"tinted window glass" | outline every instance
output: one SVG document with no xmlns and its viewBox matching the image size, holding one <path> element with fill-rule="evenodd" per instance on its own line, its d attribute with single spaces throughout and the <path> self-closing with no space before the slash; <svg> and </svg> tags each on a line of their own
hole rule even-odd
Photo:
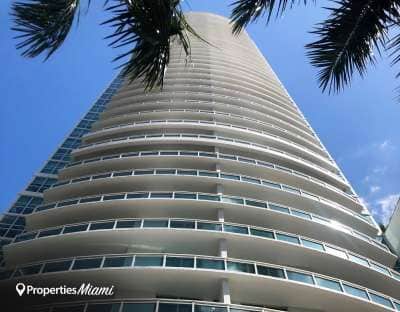
<svg viewBox="0 0 400 312">
<path fill-rule="evenodd" d="M 311 241 L 304 239 L 302 239 L 302 244 L 306 247 L 322 251 L 324 251 L 324 246 L 322 244 Z"/>
<path fill-rule="evenodd" d="M 345 292 L 351 295 L 362 298 L 368 300 L 368 296 L 365 290 L 364 290 L 350 286 L 350 285 L 343 284 L 343 288 Z"/>
<path fill-rule="evenodd" d="M 137 267 L 140 266 L 162 266 L 163 258 L 160 256 L 136 256 L 134 265 Z"/>
<path fill-rule="evenodd" d="M 191 312 L 192 310 L 192 305 L 190 304 L 182 304 L 164 303 L 160 303 L 159 306 L 158 312 Z"/>
<path fill-rule="evenodd" d="M 194 259 L 192 258 L 171 257 L 167 257 L 166 260 L 166 266 L 169 267 L 194 267 Z"/>
<path fill-rule="evenodd" d="M 86 312 L 117 312 L 119 311 L 120 305 L 119 303 L 114 303 L 116 304 L 92 304 L 88 305 Z"/>
<path fill-rule="evenodd" d="M 173 228 L 186 228 L 191 229 L 195 228 L 195 222 L 193 221 L 174 220 L 171 220 L 170 223 L 170 227 Z"/>
<path fill-rule="evenodd" d="M 315 278 L 317 285 L 318 285 L 325 288 L 329 288 L 329 289 L 341 292 L 342 291 L 339 282 L 334 281 L 319 277 L 315 277 Z"/>
<path fill-rule="evenodd" d="M 70 268 L 72 261 L 60 261 L 62 262 L 58 262 L 46 263 L 42 272 L 44 273 L 51 272 L 66 271 Z"/>
<path fill-rule="evenodd" d="M 166 220 L 144 220 L 143 223 L 143 227 L 168 227 L 168 221 Z"/>
<path fill-rule="evenodd" d="M 383 305 L 390 308 L 394 308 L 393 307 L 389 299 L 385 298 L 381 296 L 370 292 L 370 297 L 373 302 Z"/>
<path fill-rule="evenodd" d="M 72 270 L 88 269 L 96 268 L 100 267 L 102 260 L 102 258 L 93 258 L 91 259 L 79 259 L 75 260 Z"/>
<path fill-rule="evenodd" d="M 195 305 L 195 312 L 227 312 L 227 308 L 225 307 L 212 306 L 200 305 Z"/>
<path fill-rule="evenodd" d="M 204 230 L 221 231 L 222 231 L 222 224 L 208 223 L 202 222 L 198 222 L 197 225 L 197 229 Z"/>
<path fill-rule="evenodd" d="M 284 234 L 277 233 L 276 235 L 277 239 L 283 241 L 295 244 L 299 244 L 300 243 L 298 237 L 293 236 Z"/>
<path fill-rule="evenodd" d="M 133 257 L 109 257 L 105 259 L 105 261 L 103 267 L 125 267 L 130 266 L 132 265 Z"/>
<path fill-rule="evenodd" d="M 287 275 L 289 280 L 310 284 L 314 284 L 313 279 L 311 275 L 298 272 L 288 271 L 287 270 Z"/>
<path fill-rule="evenodd" d="M 77 225 L 69 226 L 65 227 L 63 232 L 64 234 L 68 233 L 72 233 L 77 232 L 86 231 L 88 224 L 80 224 L 82 225 Z"/>
<path fill-rule="evenodd" d="M 154 312 L 155 310 L 155 303 L 124 303 L 123 307 L 122 312 Z"/>
<path fill-rule="evenodd" d="M 257 236 L 268 238 L 269 238 L 273 239 L 274 237 L 274 233 L 270 231 L 261 230 L 257 229 L 250 229 L 251 234 Z"/>
<path fill-rule="evenodd" d="M 224 230 L 225 232 L 229 232 L 243 234 L 248 234 L 248 229 L 245 227 L 229 225 L 224 225 Z"/>
<path fill-rule="evenodd" d="M 269 267 L 257 265 L 258 274 L 268 276 L 280 278 L 285 278 L 284 271 L 281 269 Z"/>
<path fill-rule="evenodd" d="M 237 262 L 228 261 L 227 264 L 227 270 L 232 271 L 242 272 L 249 273 L 255 273 L 254 265 L 252 264 Z"/>
<path fill-rule="evenodd" d="M 224 270 L 224 261 L 222 260 L 204 259 L 197 259 L 197 268 L 211 269 L 220 270 Z"/>
<path fill-rule="evenodd" d="M 121 221 L 117 221 L 116 229 L 117 228 L 139 228 L 141 225 L 141 220 L 119 220 Z"/>
</svg>

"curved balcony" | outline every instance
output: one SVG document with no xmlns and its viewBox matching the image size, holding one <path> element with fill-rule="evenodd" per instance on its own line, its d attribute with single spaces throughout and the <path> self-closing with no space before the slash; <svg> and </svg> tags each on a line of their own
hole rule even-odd
<svg viewBox="0 0 400 312">
<path fill-rule="evenodd" d="M 97 131 L 120 124 L 126 124 L 132 122 L 168 119 L 172 119 L 169 117 L 174 117 L 174 119 L 198 120 L 213 121 L 233 124 L 237 126 L 247 127 L 250 126 L 257 127 L 254 129 L 261 131 L 269 131 L 270 133 L 278 135 L 286 139 L 291 140 L 298 144 L 302 144 L 310 149 L 314 149 L 316 151 L 325 151 L 314 138 L 310 139 L 310 138 L 307 139 L 300 135 L 296 134 L 291 131 L 275 125 L 272 123 L 259 121 L 258 119 L 251 118 L 241 115 L 212 110 L 190 109 L 157 109 L 137 112 L 118 116 L 96 122 L 92 127 L 92 131 Z"/>
<path fill-rule="evenodd" d="M 254 199 L 212 194 L 181 192 L 136 192 L 132 193 L 118 193 L 79 198 L 75 198 L 60 202 L 56 202 L 37 207 L 33 213 L 26 216 L 27 229 L 31 230 L 71 223 L 111 218 L 154 217 L 163 217 L 192 218 L 213 219 L 217 217 L 219 210 L 224 209 L 225 219 L 234 222 L 242 222 L 257 226 L 266 226 L 288 232 L 297 233 L 334 244 L 372 258 L 378 262 L 391 266 L 396 262 L 396 256 L 391 254 L 387 246 L 372 238 L 340 223 L 335 220 L 324 218 L 317 214 L 310 213 L 297 209 L 276 204 L 271 202 L 259 201 Z"/>
<path fill-rule="evenodd" d="M 336 168 L 328 157 L 327 153 L 320 147 L 313 146 L 307 147 L 303 144 L 299 144 L 280 135 L 271 134 L 271 131 L 263 131 L 253 128 L 245 127 L 229 123 L 224 123 L 216 121 L 185 119 L 166 119 L 162 120 L 146 120 L 114 125 L 85 134 L 82 138 L 85 143 L 92 143 L 100 140 L 109 139 L 121 134 L 126 135 L 133 134 L 137 131 L 143 131 L 153 129 L 166 129 L 170 128 L 175 129 L 192 129 L 201 130 L 205 129 L 223 135 L 232 135 L 240 139 L 262 144 L 267 142 L 271 145 L 299 156 L 299 155 L 322 166 L 326 166 L 332 170 Z"/>
<path fill-rule="evenodd" d="M 240 196 L 248 196 L 262 200 L 271 200 L 284 205 L 295 206 L 303 210 L 320 213 L 330 218 L 334 218 L 346 224 L 358 224 L 354 227 L 367 232 L 372 230 L 371 236 L 375 234 L 377 229 L 358 214 L 351 210 L 336 203 L 296 188 L 266 180 L 226 172 L 190 169 L 170 168 L 148 168 L 135 170 L 110 172 L 97 175 L 80 177 L 71 180 L 58 182 L 44 192 L 44 198 L 47 202 L 67 199 L 73 196 L 85 196 L 102 193 L 133 191 L 138 188 L 146 190 L 154 190 L 163 189 L 167 191 L 178 189 L 189 191 L 212 192 L 219 185 L 227 195 Z"/>
<path fill-rule="evenodd" d="M 0 275 L 0 288 L 7 296 L 7 291 L 15 292 L 15 282 L 27 281 L 34 282 L 36 287 L 41 286 L 59 285 L 60 280 L 69 285 L 80 285 L 82 281 L 105 285 L 114 285 L 118 292 L 142 293 L 151 290 L 155 294 L 166 294 L 170 296 L 201 297 L 206 299 L 215 300 L 220 288 L 221 280 L 227 280 L 233 300 L 240 302 L 251 302 L 256 305 L 311 307 L 328 311 L 382 311 L 395 310 L 399 302 L 392 298 L 366 288 L 344 281 L 311 272 L 273 264 L 229 258 L 174 254 L 119 254 L 115 255 L 101 255 L 83 258 L 79 257 L 34 263 L 8 271 L 3 271 Z"/>
<path fill-rule="evenodd" d="M 12 243 L 6 246 L 4 250 L 6 263 L 17 265 L 38 261 L 75 256 L 89 256 L 95 254 L 134 252 L 200 253 L 206 255 L 218 254 L 218 245 L 221 240 L 225 240 L 229 256 L 235 258 L 275 263 L 309 270 L 338 278 L 344 278 L 353 283 L 368 287 L 395 297 L 400 295 L 400 274 L 369 259 L 335 246 L 291 233 L 277 231 L 273 229 L 254 227 L 242 224 L 204 220 L 184 219 L 152 219 L 128 219 L 106 220 L 85 223 L 71 224 L 60 227 L 43 229 L 39 231 L 25 233 L 17 236 Z M 85 249 L 80 248 L 85 245 Z"/>
<path fill-rule="evenodd" d="M 152 144 L 166 145 L 177 144 L 181 145 L 183 144 L 213 147 L 224 148 L 240 153 L 246 153 L 246 157 L 263 158 L 267 155 L 275 161 L 284 166 L 287 162 L 294 169 L 321 179 L 330 184 L 346 188 L 349 185 L 340 176 L 307 160 L 268 146 L 235 139 L 228 137 L 209 135 L 177 133 L 154 133 L 113 139 L 86 145 L 81 145 L 80 148 L 74 150 L 70 153 L 76 158 L 93 157 L 102 153 L 105 154 L 110 150 L 116 150 L 130 148 L 133 146 L 140 146 Z"/>
<path fill-rule="evenodd" d="M 257 176 L 275 181 L 279 183 L 285 183 L 326 198 L 342 205 L 350 207 L 356 211 L 361 211 L 363 208 L 361 203 L 351 194 L 312 177 L 286 167 L 280 166 L 275 164 L 254 159 L 230 154 L 184 150 L 180 151 L 174 150 L 163 150 L 159 151 L 146 151 L 126 153 L 103 156 L 70 163 L 63 169 L 59 171 L 59 180 L 71 179 L 79 176 L 95 174 L 106 172 L 113 170 L 124 170 L 134 168 L 148 168 L 156 162 L 161 167 L 172 167 L 178 164 L 183 168 L 194 168 L 209 169 L 216 168 L 217 163 L 220 167 L 219 170 L 235 172 L 246 175 Z"/>
<path fill-rule="evenodd" d="M 230 93 L 225 94 L 212 92 L 212 90 L 207 89 L 204 91 L 198 91 L 176 90 L 172 91 L 168 90 L 163 91 L 162 93 L 148 94 L 137 95 L 118 100 L 113 100 L 112 102 L 117 107 L 110 107 L 106 112 L 101 115 L 106 116 L 112 116 L 121 112 L 126 111 L 126 106 L 130 104 L 135 104 L 146 101 L 159 101 L 166 100 L 170 101 L 171 98 L 181 98 L 185 99 L 193 97 L 198 100 L 202 100 L 210 102 L 226 102 L 237 106 L 255 110 L 256 111 L 264 114 L 271 115 L 284 121 L 292 124 L 304 131 L 312 135 L 312 131 L 307 127 L 305 122 L 297 120 L 288 115 L 268 106 L 259 103 L 246 100 L 234 96 Z"/>
<path fill-rule="evenodd" d="M 288 129 L 296 135 L 310 141 L 317 141 L 316 137 L 311 133 L 305 131 L 290 123 L 270 114 L 261 113 L 245 107 L 212 100 L 210 101 L 205 100 L 185 99 L 178 95 L 176 99 L 172 100 L 167 100 L 145 101 L 134 104 L 128 104 L 114 110 L 106 110 L 101 116 L 100 120 L 93 124 L 96 130 L 96 126 L 105 123 L 112 122 L 114 118 L 118 118 L 130 114 L 135 113 L 139 114 L 143 111 L 145 112 L 149 110 L 171 109 L 173 111 L 183 109 L 196 109 L 213 111 L 218 110 L 224 113 L 235 114 L 244 117 L 244 116 L 263 122 L 267 121 L 283 129 Z"/>
</svg>

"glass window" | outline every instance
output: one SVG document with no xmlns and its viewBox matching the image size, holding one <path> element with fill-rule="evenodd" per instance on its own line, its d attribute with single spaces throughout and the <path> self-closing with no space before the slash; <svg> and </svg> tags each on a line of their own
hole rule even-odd
<svg viewBox="0 0 400 312">
<path fill-rule="evenodd" d="M 93 176 L 92 179 L 93 180 L 105 178 L 107 178 L 111 176 L 111 173 L 106 173 L 108 174 L 102 174 Z"/>
<path fill-rule="evenodd" d="M 369 265 L 368 261 L 365 259 L 358 256 L 352 255 L 354 254 L 349 254 L 349 258 L 350 260 L 360 264 L 368 267 Z"/>
<path fill-rule="evenodd" d="M 71 265 L 72 261 L 73 260 L 69 260 L 67 261 L 63 261 L 47 263 L 45 264 L 43 269 L 42 272 L 45 273 L 55 272 L 64 271 L 68 271 Z"/>
<path fill-rule="evenodd" d="M 274 239 L 274 233 L 270 231 L 268 231 L 256 229 L 251 228 L 250 231 L 251 235 L 253 235 L 268 238 Z"/>
<path fill-rule="evenodd" d="M 82 198 L 80 201 L 80 203 L 84 203 L 97 202 L 101 200 L 101 197 L 92 197 L 88 198 Z"/>
<path fill-rule="evenodd" d="M 312 276 L 313 275 L 297 272 L 291 271 L 287 271 L 287 275 L 289 280 L 310 284 L 314 284 L 314 282 Z"/>
<path fill-rule="evenodd" d="M 205 259 L 197 259 L 197 263 L 196 266 L 197 268 L 210 269 L 219 270 L 223 270 L 225 269 L 224 262 L 223 260 Z"/>
<path fill-rule="evenodd" d="M 295 244 L 300 244 L 299 239 L 298 237 L 290 235 L 282 234 L 280 233 L 276 233 L 276 238 L 279 240 Z"/>
<path fill-rule="evenodd" d="M 329 246 L 325 246 L 326 252 L 330 253 L 331 254 L 342 258 L 347 259 L 347 254 L 343 251 Z"/>
<path fill-rule="evenodd" d="M 42 266 L 42 264 L 36 264 L 38 265 L 34 265 L 23 267 L 19 269 L 22 274 L 25 275 L 30 275 L 37 274 L 39 273 Z"/>
<path fill-rule="evenodd" d="M 196 303 L 195 308 L 195 312 L 227 312 L 227 308 L 225 307 L 211 306 L 201 305 L 197 305 Z"/>
<path fill-rule="evenodd" d="M 217 201 L 220 201 L 220 196 L 216 195 L 215 196 L 211 195 L 205 195 L 199 194 L 198 197 L 199 200 Z"/>
<path fill-rule="evenodd" d="M 139 228 L 141 225 L 141 220 L 119 220 L 121 221 L 117 221 L 116 229 L 117 228 Z"/>
<path fill-rule="evenodd" d="M 104 222 L 94 223 L 90 224 L 90 226 L 89 230 L 97 230 L 112 229 L 114 226 L 115 221 L 112 221 L 108 222 Z"/>
<path fill-rule="evenodd" d="M 240 180 L 240 176 L 236 175 L 225 174 L 221 174 L 220 177 L 226 179 L 236 180 Z"/>
<path fill-rule="evenodd" d="M 370 292 L 369 294 L 372 301 L 379 304 L 386 306 L 386 307 L 393 308 L 393 307 L 390 300 L 386 298 L 376 294 Z"/>
<path fill-rule="evenodd" d="M 177 170 L 177 174 L 180 175 L 186 175 L 197 176 L 197 171 L 195 170 Z"/>
<path fill-rule="evenodd" d="M 222 196 L 222 202 L 228 203 L 239 204 L 243 205 L 244 202 L 243 199 L 239 198 L 234 198 L 230 197 Z"/>
<path fill-rule="evenodd" d="M 129 193 L 131 194 L 127 194 L 127 199 L 134 199 L 143 198 L 147 198 L 149 197 L 149 193 Z"/>
<path fill-rule="evenodd" d="M 173 193 L 166 192 L 164 193 L 156 193 L 152 192 L 150 196 L 152 198 L 173 198 Z"/>
<path fill-rule="evenodd" d="M 143 220 L 143 227 L 154 227 L 158 228 L 159 227 L 168 227 L 168 220 Z"/>
<path fill-rule="evenodd" d="M 196 197 L 197 197 L 195 193 L 175 193 L 175 199 L 196 199 Z"/>
<path fill-rule="evenodd" d="M 197 224 L 197 229 L 202 230 L 220 231 L 222 231 L 222 224 L 213 223 L 199 222 Z"/>
<path fill-rule="evenodd" d="M 107 195 L 103 196 L 103 201 L 114 200 L 124 199 L 125 198 L 125 194 L 119 194 L 115 195 Z"/>
<path fill-rule="evenodd" d="M 303 212 L 302 212 L 295 210 L 292 209 L 292 215 L 303 218 L 303 219 L 307 219 L 311 220 L 311 215 L 307 213 Z"/>
<path fill-rule="evenodd" d="M 246 205 L 262 208 L 267 208 L 267 204 L 263 202 L 254 201 L 250 200 L 246 200 Z"/>
<path fill-rule="evenodd" d="M 38 232 L 33 232 L 35 233 L 30 233 L 18 236 L 15 240 L 15 242 L 19 242 L 33 239 L 36 237 L 37 233 Z"/>
<path fill-rule="evenodd" d="M 193 221 L 175 220 L 171 220 L 170 223 L 170 227 L 173 228 L 181 228 L 194 229 L 195 227 L 195 222 Z"/>
<path fill-rule="evenodd" d="M 322 251 L 324 251 L 324 246 L 322 244 L 314 242 L 315 241 L 311 241 L 306 239 L 302 239 L 302 242 L 303 246 L 317 250 Z"/>
<path fill-rule="evenodd" d="M 115 303 L 113 304 L 89 304 L 86 310 L 86 312 L 118 312 L 120 308 L 120 303 Z"/>
<path fill-rule="evenodd" d="M 159 305 L 158 312 L 191 312 L 192 310 L 192 305 L 190 304 L 183 304 L 165 303 L 159 303 Z"/>
<path fill-rule="evenodd" d="M 73 266 L 72 270 L 88 269 L 99 268 L 101 264 L 102 260 L 102 258 L 90 258 L 88 259 L 76 259 Z"/>
<path fill-rule="evenodd" d="M 273 204 L 269 204 L 269 208 L 272 210 L 274 210 L 280 212 L 289 214 L 290 213 L 288 208 L 280 206 Z"/>
<path fill-rule="evenodd" d="M 154 303 L 124 303 L 123 306 L 123 308 L 121 312 L 154 312 L 156 304 Z"/>
<path fill-rule="evenodd" d="M 70 205 L 77 204 L 78 202 L 78 200 L 70 200 L 68 201 L 59 202 L 58 204 L 58 207 L 61 207 Z"/>
<path fill-rule="evenodd" d="M 248 234 L 248 229 L 245 227 L 229 225 L 224 224 L 224 231 L 227 232 L 242 234 Z"/>
<path fill-rule="evenodd" d="M 163 261 L 163 257 L 161 256 L 136 256 L 134 266 L 139 267 L 158 266 L 162 266 Z"/>
<path fill-rule="evenodd" d="M 368 300 L 369 300 L 368 296 L 365 290 L 364 290 L 350 286 L 350 285 L 343 284 L 343 288 L 346 293 L 354 296 Z"/>
<path fill-rule="evenodd" d="M 170 175 L 174 175 L 176 171 L 175 169 L 157 169 L 156 172 L 156 174 L 163 174 Z"/>
<path fill-rule="evenodd" d="M 192 258 L 173 257 L 169 257 L 169 255 L 166 259 L 166 266 L 169 267 L 188 267 L 193 268 L 194 266 L 194 259 Z"/>
<path fill-rule="evenodd" d="M 394 302 L 394 304 L 396 308 L 396 310 L 400 311 L 400 303 Z"/>
<path fill-rule="evenodd" d="M 375 270 L 387 275 L 390 275 L 389 271 L 384 267 L 380 265 L 373 263 L 375 262 L 370 262 L 371 266 L 371 268 L 373 268 Z"/>
<path fill-rule="evenodd" d="M 106 257 L 104 263 L 103 267 L 128 267 L 132 265 L 133 257 L 127 256 L 125 257 Z"/>
<path fill-rule="evenodd" d="M 130 176 L 132 175 L 132 171 L 125 171 L 121 172 L 115 172 L 113 175 L 113 177 L 121 177 Z"/>
<path fill-rule="evenodd" d="M 134 173 L 134 175 L 153 175 L 154 171 L 152 170 L 135 170 Z"/>
<path fill-rule="evenodd" d="M 257 270 L 259 275 L 263 275 L 268 276 L 279 278 L 285 278 L 284 271 L 285 270 L 281 269 L 270 267 L 265 266 L 257 265 Z"/>
<path fill-rule="evenodd" d="M 66 226 L 64 229 L 63 234 L 72 233 L 78 232 L 85 231 L 87 230 L 88 224 L 80 224 L 78 225 Z"/>
<path fill-rule="evenodd" d="M 262 183 L 262 184 L 267 186 L 270 187 L 274 188 L 281 189 L 281 188 L 280 184 L 274 183 L 267 181 L 263 180 Z"/>
<path fill-rule="evenodd" d="M 255 273 L 255 269 L 253 264 L 238 262 L 227 261 L 227 270 L 230 271 L 240 272 L 251 273 Z"/>
<path fill-rule="evenodd" d="M 322 287 L 337 291 L 342 292 L 342 290 L 339 282 L 323 278 L 319 277 L 315 277 L 315 278 L 317 285 L 321 286 Z"/>
<path fill-rule="evenodd" d="M 218 177 L 218 173 L 214 172 L 204 171 L 199 171 L 199 176 L 214 177 Z"/>
</svg>

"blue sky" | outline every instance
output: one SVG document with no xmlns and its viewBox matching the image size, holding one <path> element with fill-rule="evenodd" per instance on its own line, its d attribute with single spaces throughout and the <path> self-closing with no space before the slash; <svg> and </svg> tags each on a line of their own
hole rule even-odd
<svg viewBox="0 0 400 312">
<path fill-rule="evenodd" d="M 304 45 L 313 39 L 308 32 L 312 29 L 312 25 L 326 17 L 327 12 L 314 5 L 306 7 L 300 6 L 289 11 L 283 16 L 266 27 L 263 20 L 249 27 L 248 31 L 305 115 L 356 190 L 380 221 L 386 222 L 400 193 L 400 104 L 394 100 L 394 89 L 400 82 L 394 79 L 395 72 L 385 57 L 369 70 L 364 80 L 356 76 L 351 86 L 339 95 L 331 96 L 321 93 L 316 81 L 316 69 L 312 68 L 305 55 Z M 103 1 L 92 1 L 93 5 L 87 16 L 81 18 L 79 27 L 75 27 L 62 48 L 47 63 L 39 59 L 23 59 L 15 49 L 15 42 L 12 38 L 11 21 L 8 15 L 12 0 L 1 0 L 0 5 L 0 20 L 4 21 L 0 30 L 1 97 L 0 114 L 0 162 L 1 182 L 0 211 L 7 208 L 29 181 L 33 173 L 37 171 L 96 98 L 116 74 L 115 65 L 110 62 L 118 52 L 110 49 L 102 38 L 109 33 L 109 29 L 98 25 L 106 18 L 101 8 Z M 231 1 L 213 0 L 190 0 L 190 9 L 194 11 L 206 11 L 228 16 Z M 321 6 L 327 5 L 327 1 L 318 1 Z"/>
</svg>

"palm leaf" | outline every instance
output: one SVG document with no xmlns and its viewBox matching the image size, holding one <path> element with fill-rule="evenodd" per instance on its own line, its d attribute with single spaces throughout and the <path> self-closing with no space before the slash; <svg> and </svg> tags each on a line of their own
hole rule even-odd
<svg viewBox="0 0 400 312">
<path fill-rule="evenodd" d="M 46 53 L 46 59 L 50 57 L 62 44 L 65 40 L 69 32 L 74 21 L 75 16 L 79 15 L 79 8 L 80 0 L 28 0 L 23 2 L 17 2 L 12 5 L 12 14 L 15 26 L 11 29 L 21 33 L 14 38 L 21 40 L 17 45 L 17 49 L 23 49 L 22 55 L 28 57 L 35 57 L 42 53 Z M 87 1 L 89 6 L 90 0 Z"/>
<path fill-rule="evenodd" d="M 128 60 L 121 65 L 123 76 L 128 77 L 130 81 L 141 78 L 146 90 L 150 90 L 156 86 L 162 88 L 166 69 L 169 62 L 170 52 L 170 43 L 175 40 L 180 43 L 187 57 L 190 57 L 190 41 L 189 36 L 191 35 L 202 40 L 187 22 L 179 4 L 180 0 L 138 0 L 134 1 L 124 0 L 113 0 L 107 10 L 111 12 L 114 16 L 105 22 L 114 28 L 113 34 L 107 37 L 113 40 L 110 44 L 114 48 L 126 47 L 129 49 L 117 57 L 113 60 L 117 61 L 128 57 Z"/>
<path fill-rule="evenodd" d="M 275 10 L 277 16 L 281 15 L 285 11 L 287 7 L 292 7 L 294 4 L 302 2 L 307 3 L 307 0 L 237 0 L 230 5 L 233 7 L 231 14 L 231 23 L 233 23 L 233 33 L 237 34 L 245 27 L 250 23 L 255 21 L 262 16 L 267 15 L 267 23 L 270 20 Z"/>
<path fill-rule="evenodd" d="M 363 77 L 366 71 L 368 64 L 376 62 L 372 51 L 375 49 L 380 53 L 380 47 L 385 45 L 387 41 L 387 33 L 389 26 L 399 18 L 399 13 L 398 8 L 400 0 L 343 0 L 339 1 L 332 1 L 338 6 L 327 9 L 331 12 L 329 19 L 319 24 L 312 33 L 318 35 L 319 39 L 312 43 L 305 46 L 309 50 L 307 53 L 313 65 L 319 68 L 318 79 L 322 89 L 337 92 L 350 82 L 355 71 Z"/>
</svg>

